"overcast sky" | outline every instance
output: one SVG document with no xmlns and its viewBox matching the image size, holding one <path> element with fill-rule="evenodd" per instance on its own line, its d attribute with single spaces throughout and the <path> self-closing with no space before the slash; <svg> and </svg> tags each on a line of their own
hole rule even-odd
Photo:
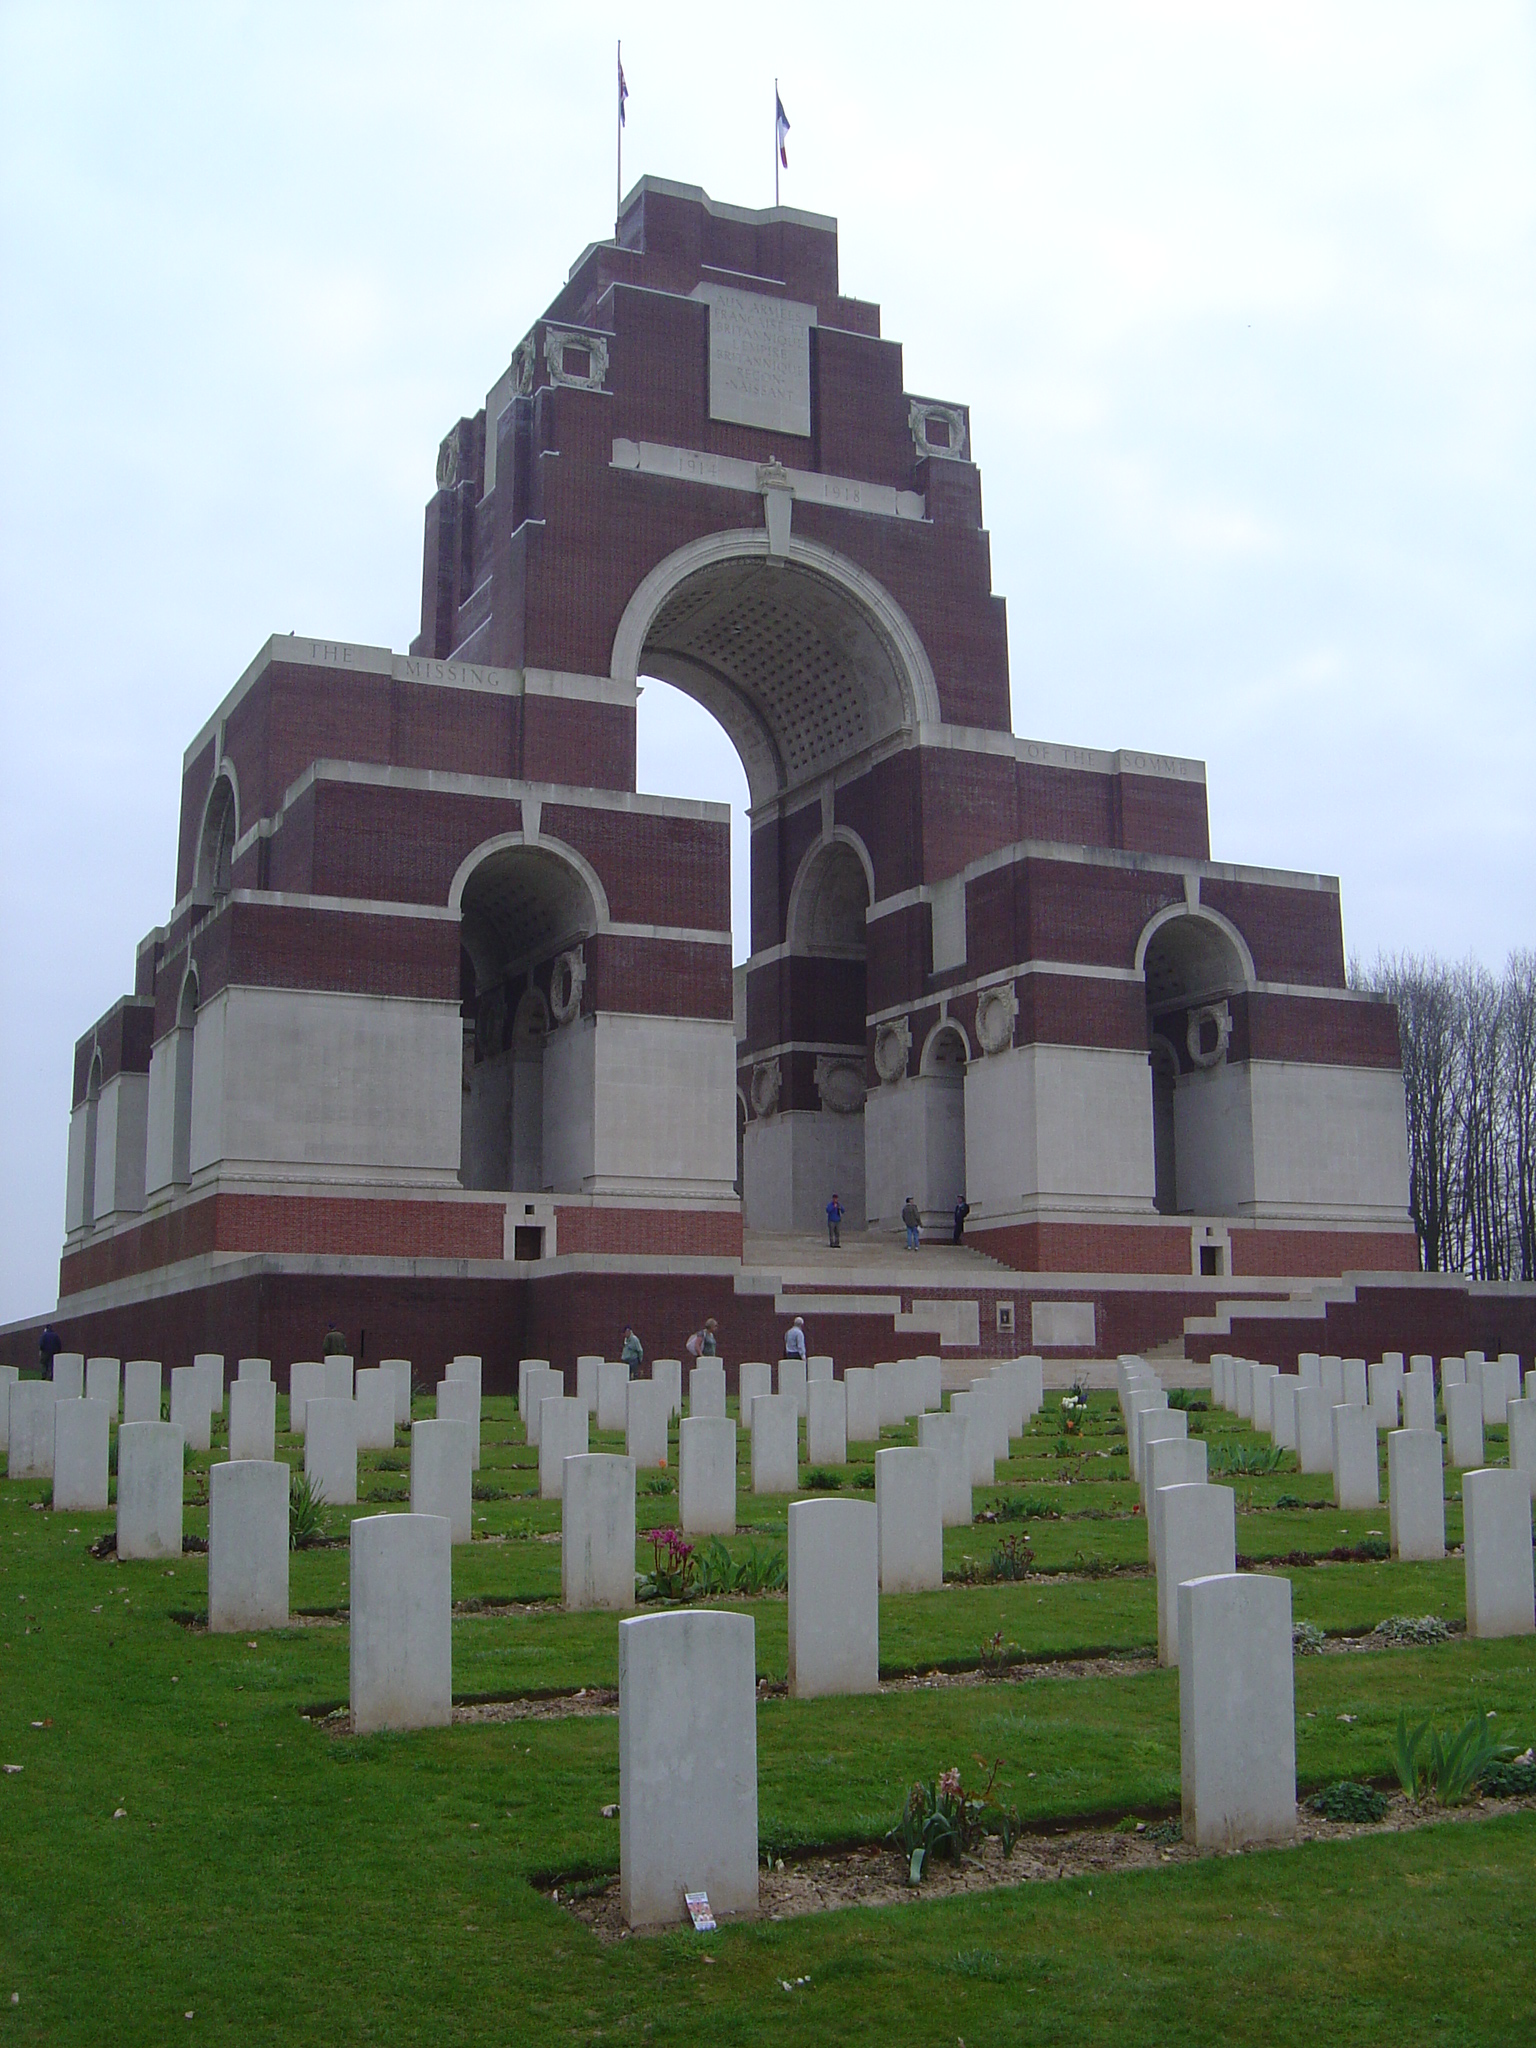
<svg viewBox="0 0 1536 2048">
<path fill-rule="evenodd" d="M 131 984 L 135 942 L 171 910 L 181 751 L 269 633 L 291 629 L 405 648 L 419 623 L 421 523 L 442 432 L 476 406 L 585 243 L 612 232 L 614 36 L 622 34 L 631 95 L 624 183 L 649 170 L 749 206 L 771 203 L 774 75 L 792 122 L 784 201 L 839 217 L 844 290 L 879 302 L 912 391 L 970 404 L 998 592 L 1007 596 L 1016 730 L 1056 741 L 1169 749 L 1206 760 L 1216 857 L 1340 874 L 1350 950 L 1423 948 L 1495 961 L 1536 938 L 1533 348 L 1536 344 L 1536 36 L 1529 7 L 1489 4 L 901 7 L 326 5 L 24 5 L 0 4 L 0 604 L 3 614 L 0 1320 L 54 1303 L 73 1041 Z M 652 688 L 642 709 L 642 787 L 741 798 L 745 784 L 719 731 Z"/>
</svg>

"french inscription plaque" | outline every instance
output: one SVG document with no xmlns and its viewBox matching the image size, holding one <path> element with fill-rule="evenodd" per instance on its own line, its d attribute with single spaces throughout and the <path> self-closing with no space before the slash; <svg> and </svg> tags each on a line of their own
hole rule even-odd
<svg viewBox="0 0 1536 2048">
<path fill-rule="evenodd" d="M 814 306 L 704 282 L 694 293 L 710 307 L 710 414 L 712 418 L 805 437 L 810 433 L 809 331 L 816 318 Z"/>
</svg>

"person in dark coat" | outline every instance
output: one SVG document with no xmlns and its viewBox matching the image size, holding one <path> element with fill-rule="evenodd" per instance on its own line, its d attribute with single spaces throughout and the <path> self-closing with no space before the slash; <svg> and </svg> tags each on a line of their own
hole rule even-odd
<svg viewBox="0 0 1536 2048">
<path fill-rule="evenodd" d="M 840 1226 L 844 1211 L 837 1192 L 833 1193 L 825 1209 L 830 1248 L 840 1248 Z"/>
<path fill-rule="evenodd" d="M 954 1210 L 953 1244 L 962 1244 L 965 1220 L 971 1211 L 963 1193 L 957 1199 Z"/>
<path fill-rule="evenodd" d="M 44 1327 L 40 1334 L 39 1343 L 40 1368 L 45 1379 L 51 1377 L 54 1359 L 63 1348 L 62 1341 L 53 1326 L 49 1324 Z"/>
</svg>

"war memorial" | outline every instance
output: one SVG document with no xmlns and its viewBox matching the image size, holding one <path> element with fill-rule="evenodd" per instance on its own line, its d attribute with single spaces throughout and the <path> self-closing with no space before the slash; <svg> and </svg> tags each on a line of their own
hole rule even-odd
<svg viewBox="0 0 1536 2048">
<path fill-rule="evenodd" d="M 1394 1010 L 1346 986 L 1338 883 L 1213 860 L 1199 762 L 1017 738 L 967 407 L 909 392 L 874 305 L 841 295 L 834 222 L 644 179 L 441 449 L 426 519 L 421 631 L 409 650 L 273 637 L 186 750 L 173 910 L 138 947 L 133 990 L 76 1042 L 65 1247 L 45 1373 L 35 1324 L 7 1332 L 0 1362 L 0 1727 L 9 2017 L 21 2041 L 420 2040 L 1259 2042 L 1524 2039 L 1536 1995 L 1528 1890 L 1536 1799 L 1532 1498 L 1536 1483 L 1536 1291 L 1418 1273 Z M 732 969 L 728 807 L 636 791 L 636 700 L 648 676 L 691 693 L 735 740 L 752 793 L 752 946 Z"/>
</svg>

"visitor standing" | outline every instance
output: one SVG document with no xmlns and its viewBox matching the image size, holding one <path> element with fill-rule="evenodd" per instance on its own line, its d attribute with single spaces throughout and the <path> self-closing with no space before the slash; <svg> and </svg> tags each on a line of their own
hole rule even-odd
<svg viewBox="0 0 1536 2048">
<path fill-rule="evenodd" d="M 625 1325 L 620 1351 L 620 1362 L 625 1364 L 630 1378 L 634 1377 L 636 1373 L 644 1364 L 644 1352 L 640 1341 L 632 1326 Z"/>
<path fill-rule="evenodd" d="M 957 1199 L 954 1210 L 953 1244 L 960 1245 L 963 1240 L 964 1223 L 970 1212 L 970 1207 L 962 1191 Z"/>
<path fill-rule="evenodd" d="M 807 1348 L 803 1318 L 797 1315 L 785 1336 L 781 1356 L 804 1361 L 807 1357 Z"/>
<path fill-rule="evenodd" d="M 921 1214 L 910 1193 L 906 1198 L 901 1213 L 901 1219 L 906 1229 L 906 1248 L 910 1251 L 919 1251 L 921 1238 Z"/>
<path fill-rule="evenodd" d="M 826 1217 L 830 1248 L 840 1248 L 840 1226 L 844 1211 L 838 1194 L 834 1191 L 826 1206 Z"/>
<path fill-rule="evenodd" d="M 349 1355 L 348 1341 L 335 1323 L 330 1322 L 322 1346 L 322 1355 L 326 1357 Z"/>
<path fill-rule="evenodd" d="M 63 1347 L 57 1332 L 51 1324 L 44 1326 L 40 1334 L 39 1343 L 39 1355 L 42 1374 L 45 1379 L 51 1378 L 54 1360 Z"/>
</svg>

